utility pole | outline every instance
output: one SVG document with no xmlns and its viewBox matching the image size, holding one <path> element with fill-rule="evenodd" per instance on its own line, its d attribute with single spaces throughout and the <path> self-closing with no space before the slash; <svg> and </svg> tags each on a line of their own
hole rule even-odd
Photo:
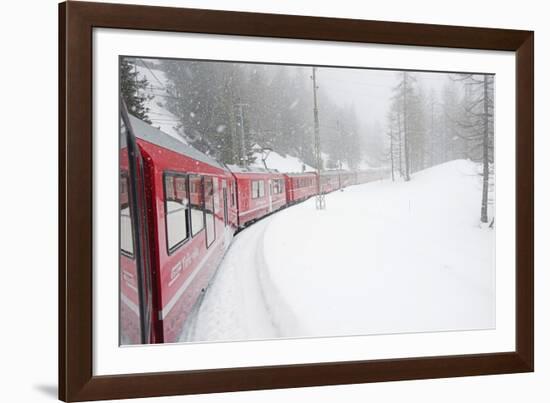
<svg viewBox="0 0 550 403">
<path fill-rule="evenodd" d="M 325 209 L 326 206 L 325 201 L 325 196 L 321 192 L 321 178 L 322 162 L 320 144 L 319 117 L 318 115 L 317 98 L 316 69 L 315 67 L 312 67 L 313 95 L 313 105 L 314 127 L 314 136 L 315 156 L 317 172 L 317 188 L 316 205 L 316 209 L 321 210 Z"/>
<path fill-rule="evenodd" d="M 243 166 L 247 166 L 247 160 L 245 143 L 245 139 L 244 120 L 243 107 L 248 106 L 248 104 L 238 103 L 234 105 L 238 110 L 238 114 L 240 129 L 240 152 L 239 165 Z"/>
</svg>

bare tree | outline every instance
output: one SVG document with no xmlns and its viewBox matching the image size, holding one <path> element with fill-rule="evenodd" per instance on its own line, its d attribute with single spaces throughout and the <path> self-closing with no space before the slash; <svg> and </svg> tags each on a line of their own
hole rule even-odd
<svg viewBox="0 0 550 403">
<path fill-rule="evenodd" d="M 480 222 L 484 223 L 488 223 L 488 213 L 490 180 L 492 173 L 492 166 L 494 158 L 494 76 L 486 74 L 483 75 L 467 74 L 458 75 L 453 79 L 464 82 L 465 87 L 465 91 L 463 103 L 463 118 L 459 123 L 465 130 L 461 137 L 467 141 L 469 158 L 482 163 L 482 192 Z"/>
</svg>

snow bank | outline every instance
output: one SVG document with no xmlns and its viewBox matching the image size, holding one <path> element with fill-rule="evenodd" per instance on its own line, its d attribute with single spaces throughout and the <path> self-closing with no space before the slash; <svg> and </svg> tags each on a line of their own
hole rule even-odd
<svg viewBox="0 0 550 403">
<path fill-rule="evenodd" d="M 294 336 L 370 334 L 493 328 L 495 320 L 494 231 L 479 227 L 481 187 L 476 165 L 467 161 L 455 161 L 415 174 L 410 182 L 396 183 L 382 181 L 353 187 L 327 195 L 327 210 L 315 211 L 314 199 L 274 215 L 264 239 L 265 257 L 272 280 L 301 322 L 303 333 Z"/>
</svg>

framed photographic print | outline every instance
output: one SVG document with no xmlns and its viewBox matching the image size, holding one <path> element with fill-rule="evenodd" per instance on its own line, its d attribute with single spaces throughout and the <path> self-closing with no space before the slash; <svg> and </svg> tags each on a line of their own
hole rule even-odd
<svg viewBox="0 0 550 403">
<path fill-rule="evenodd" d="M 522 372 L 534 370 L 533 275 L 533 32 L 525 31 L 79 2 L 65 2 L 59 6 L 60 106 L 60 264 L 59 399 L 76 401 Z"/>
</svg>

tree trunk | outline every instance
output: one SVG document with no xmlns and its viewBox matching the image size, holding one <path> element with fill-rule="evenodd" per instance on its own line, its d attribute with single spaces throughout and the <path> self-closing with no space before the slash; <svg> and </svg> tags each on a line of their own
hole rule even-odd
<svg viewBox="0 0 550 403">
<path fill-rule="evenodd" d="M 404 72 L 404 81 L 403 86 L 404 84 L 403 93 L 404 91 L 403 100 L 403 122 L 404 140 L 405 174 L 405 181 L 410 181 L 410 162 L 409 147 L 407 125 L 407 74 L 408 73 Z"/>
<path fill-rule="evenodd" d="M 398 149 L 399 163 L 399 173 L 401 178 L 404 177 L 403 165 L 402 160 L 402 139 L 401 120 L 399 110 L 397 114 L 398 122 L 398 132 L 399 140 L 398 145 L 399 145 Z"/>
<path fill-rule="evenodd" d="M 488 223 L 487 208 L 488 202 L 489 168 L 489 132 L 488 97 L 488 75 L 484 75 L 484 104 L 483 127 L 483 188 L 482 193 L 481 216 L 481 223 Z"/>
</svg>

